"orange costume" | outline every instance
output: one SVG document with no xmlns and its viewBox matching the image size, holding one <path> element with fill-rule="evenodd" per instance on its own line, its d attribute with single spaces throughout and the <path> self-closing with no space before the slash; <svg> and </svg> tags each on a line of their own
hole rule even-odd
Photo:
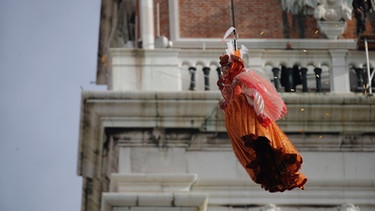
<svg viewBox="0 0 375 211">
<path fill-rule="evenodd" d="M 284 102 L 269 80 L 253 71 L 246 69 L 240 55 L 239 51 L 236 51 L 220 57 L 220 62 L 222 69 L 222 74 L 217 84 L 222 92 L 223 98 L 220 104 L 221 109 L 225 112 L 226 129 L 232 144 L 234 152 L 239 161 L 255 183 L 261 184 L 262 188 L 270 192 L 281 192 L 298 187 L 303 189 L 307 179 L 304 175 L 299 172 L 302 162 L 302 158 L 295 148 L 275 122 L 287 113 L 287 109 Z"/>
</svg>

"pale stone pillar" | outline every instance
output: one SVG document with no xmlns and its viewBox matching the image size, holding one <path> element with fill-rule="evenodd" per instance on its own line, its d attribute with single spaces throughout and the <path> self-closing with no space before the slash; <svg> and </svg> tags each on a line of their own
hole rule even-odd
<svg viewBox="0 0 375 211">
<path fill-rule="evenodd" d="M 248 57 L 246 58 L 245 56 L 245 60 L 247 60 L 247 64 L 244 66 L 248 66 L 251 70 L 252 69 L 260 71 L 264 71 L 264 63 L 262 58 L 264 53 L 264 50 L 256 50 L 254 49 L 250 51 L 247 54 Z"/>
<path fill-rule="evenodd" d="M 140 11 L 141 27 L 141 33 L 142 45 L 144 49 L 154 49 L 155 39 L 154 30 L 153 9 L 153 0 L 141 0 L 140 2 L 139 0 L 140 5 L 139 7 Z"/>
<path fill-rule="evenodd" d="M 347 50 L 329 50 L 329 51 L 331 55 L 332 65 L 330 75 L 331 92 L 340 93 L 348 93 L 350 92 L 349 71 L 347 65 L 346 59 L 348 52 Z"/>
<path fill-rule="evenodd" d="M 119 49 L 110 49 L 110 72 L 108 86 L 108 90 L 120 91 L 132 91 L 136 90 L 149 91 L 168 91 L 173 90 L 180 91 L 182 86 L 180 73 L 178 70 L 178 57 L 177 59 L 178 50 L 170 49 L 154 49 L 150 50 L 142 49 L 131 49 L 121 48 Z"/>
</svg>

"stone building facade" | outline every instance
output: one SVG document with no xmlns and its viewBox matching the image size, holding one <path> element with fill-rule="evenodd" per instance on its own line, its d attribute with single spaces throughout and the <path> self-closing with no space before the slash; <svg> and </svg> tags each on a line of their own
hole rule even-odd
<svg viewBox="0 0 375 211">
<path fill-rule="evenodd" d="M 221 96 L 216 85 L 219 70 L 218 57 L 223 54 L 225 46 L 222 41 L 222 34 L 231 26 L 230 1 L 164 0 L 117 1 L 113 0 L 102 0 L 97 75 L 97 84 L 107 84 L 108 90 L 100 92 L 82 91 L 80 123 L 78 167 L 77 172 L 83 179 L 81 211 L 169 210 L 250 211 L 270 210 L 294 211 L 298 210 L 351 211 L 358 210 L 367 211 L 375 209 L 375 99 L 366 87 L 370 77 L 366 73 L 367 66 L 366 53 L 356 47 L 362 41 L 353 34 L 355 26 L 354 20 L 324 20 L 332 24 L 324 28 L 321 21 L 314 18 L 315 5 L 311 6 L 315 1 L 306 1 L 302 11 L 298 5 L 286 5 L 286 1 L 271 0 L 261 1 L 235 1 L 236 25 L 240 35 L 239 42 L 250 49 L 245 58 L 246 66 L 264 72 L 278 88 L 288 108 L 288 115 L 277 122 L 303 156 L 304 162 L 302 170 L 309 179 L 304 190 L 294 190 L 281 193 L 269 193 L 263 190 L 250 179 L 235 157 L 225 130 L 223 112 L 217 107 Z M 375 65 L 375 57 L 369 52 L 369 67 Z M 323 1 L 326 10 L 330 9 L 332 1 Z M 296 72 L 301 78 L 300 84 L 294 77 Z"/>
</svg>

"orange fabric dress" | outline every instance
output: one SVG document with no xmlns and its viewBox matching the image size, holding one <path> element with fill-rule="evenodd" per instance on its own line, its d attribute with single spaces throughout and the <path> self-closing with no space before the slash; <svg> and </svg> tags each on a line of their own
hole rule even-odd
<svg viewBox="0 0 375 211">
<path fill-rule="evenodd" d="M 220 57 L 223 74 L 218 84 L 224 98 L 220 105 L 225 113 L 226 128 L 236 156 L 254 182 L 259 184 L 266 190 L 270 192 L 281 192 L 298 187 L 303 189 L 307 179 L 303 174 L 299 172 L 303 161 L 301 156 L 283 132 L 278 126 L 275 121 L 285 115 L 287 111 L 283 101 L 270 82 L 244 68 L 243 62 L 241 58 L 233 55 L 230 56 L 227 55 Z"/>
</svg>

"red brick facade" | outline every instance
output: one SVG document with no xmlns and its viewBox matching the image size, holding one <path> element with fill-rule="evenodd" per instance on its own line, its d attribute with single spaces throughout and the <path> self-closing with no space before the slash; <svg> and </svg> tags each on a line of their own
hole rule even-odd
<svg viewBox="0 0 375 211">
<path fill-rule="evenodd" d="M 170 37 L 169 30 L 169 9 L 168 0 L 154 0 L 154 13 L 155 35 L 157 35 L 157 25 L 156 20 L 157 22 L 157 13 L 156 11 L 157 5 L 159 2 L 160 18 L 160 35 L 163 36 Z"/>
<path fill-rule="evenodd" d="M 325 38 L 318 29 L 316 20 L 311 16 L 297 16 L 286 12 L 283 21 L 283 13 L 280 0 L 234 0 L 236 25 L 240 38 L 262 38 L 273 39 L 296 38 L 319 39 Z M 179 2 L 179 14 L 180 38 L 221 38 L 226 30 L 232 25 L 230 0 L 175 0 Z M 169 9 L 168 0 L 154 0 L 154 9 L 159 2 L 160 12 L 160 34 L 164 36 L 170 37 L 169 26 Z M 341 38 L 355 38 L 355 21 L 353 17 L 352 21 L 347 21 L 347 27 Z M 367 21 L 367 31 L 371 31 L 371 26 L 370 21 Z M 155 10 L 155 35 L 156 33 L 156 8 Z"/>
</svg>

